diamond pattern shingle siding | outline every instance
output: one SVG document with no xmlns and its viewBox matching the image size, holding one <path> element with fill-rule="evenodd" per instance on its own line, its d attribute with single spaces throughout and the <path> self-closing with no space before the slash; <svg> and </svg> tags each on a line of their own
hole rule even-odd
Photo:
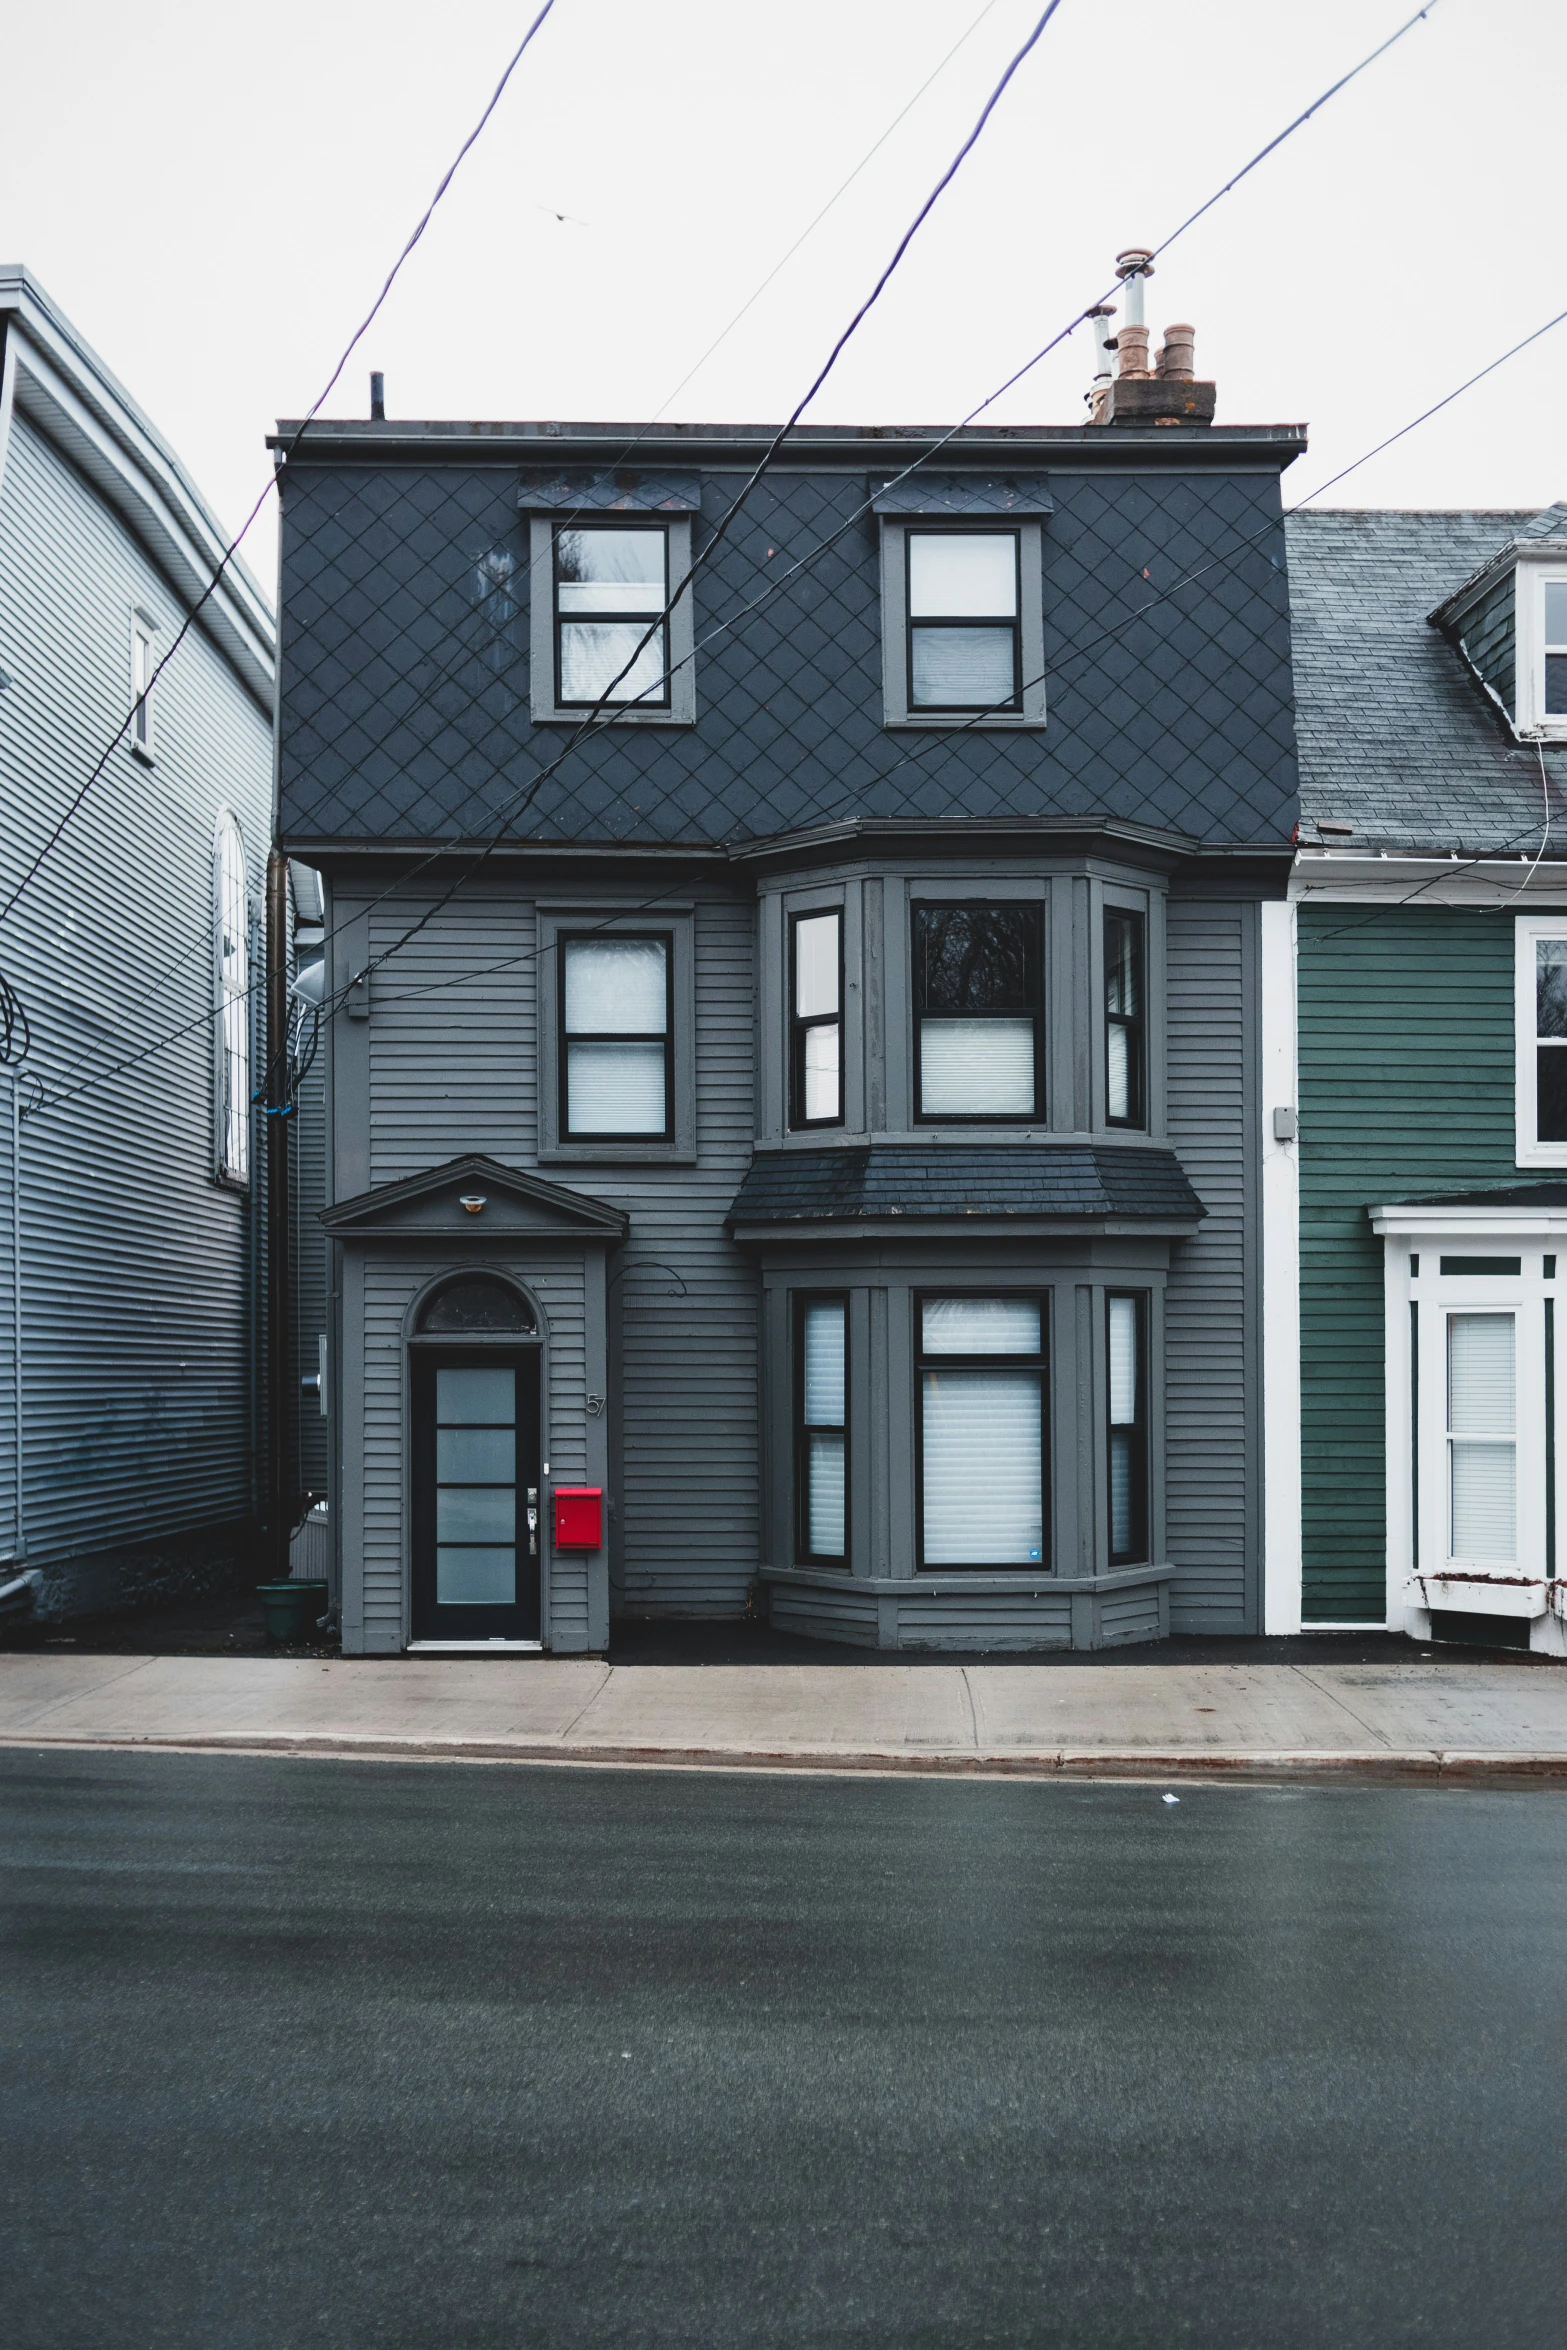
<svg viewBox="0 0 1567 2350">
<path fill-rule="evenodd" d="M 877 1219 L 1046 1217 L 1198 1219 L 1205 1213 L 1173 1151 L 1114 1149 L 1062 1144 L 1031 1146 L 942 1146 L 929 1149 L 892 1145 L 863 1149 L 758 1153 L 730 1210 L 732 1225 Z"/>
<path fill-rule="evenodd" d="M 1041 733 L 898 734 L 882 727 L 878 526 L 856 512 L 887 470 L 877 473 L 779 472 L 761 483 L 696 588 L 698 724 L 692 729 L 616 728 L 581 745 L 516 822 L 513 838 L 712 843 L 745 840 L 843 818 L 1114 816 L 1220 845 L 1286 842 L 1296 814 L 1282 530 L 1244 546 L 1279 510 L 1274 471 L 1051 472 L 1054 514 L 1044 527 L 1049 726 Z M 518 511 L 519 469 L 462 455 L 379 468 L 296 461 L 285 477 L 281 783 L 283 832 L 290 841 L 424 839 L 492 831 L 562 744 L 562 728 L 533 728 L 528 711 L 526 519 Z M 782 570 L 847 522 L 839 542 L 761 610 L 702 644 Z M 737 487 L 735 475 L 706 477 L 703 513 L 713 523 Z M 1201 569 L 1202 578 L 1159 601 L 1159 592 Z"/>
<path fill-rule="evenodd" d="M 1539 752 L 1514 740 L 1455 650 L 1426 617 L 1511 539 L 1533 532 L 1534 516 L 1512 512 L 1325 511 L 1289 517 L 1288 536 L 1302 815 L 1306 828 L 1323 817 L 1354 824 L 1354 848 L 1454 851 L 1463 857 L 1488 849 L 1535 852 L 1544 827 Z M 1567 753 L 1548 748 L 1553 824 L 1566 816 Z"/>
</svg>

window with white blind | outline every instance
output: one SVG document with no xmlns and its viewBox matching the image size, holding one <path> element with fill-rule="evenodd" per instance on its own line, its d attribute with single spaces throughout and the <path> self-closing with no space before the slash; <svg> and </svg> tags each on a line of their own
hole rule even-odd
<svg viewBox="0 0 1567 2350">
<path fill-rule="evenodd" d="M 915 1005 L 915 1115 L 922 1121 L 1018 1122 L 1043 1116 L 1043 912 L 1039 905 L 916 904 L 912 910 Z"/>
<path fill-rule="evenodd" d="M 793 917 L 790 938 L 790 1126 L 795 1129 L 842 1124 L 842 914 L 837 909 Z"/>
<path fill-rule="evenodd" d="M 796 1301 L 797 1551 L 802 1562 L 842 1565 L 847 1558 L 847 1300 L 842 1297 L 806 1297 Z"/>
<path fill-rule="evenodd" d="M 215 1169 L 219 1180 L 240 1187 L 250 1180 L 251 1065 L 251 1000 L 248 962 L 250 909 L 243 839 L 235 818 L 226 811 L 218 821 L 213 856 L 214 983 L 216 1000 L 215 1075 Z"/>
<path fill-rule="evenodd" d="M 670 1135 L 672 1025 L 671 940 L 666 934 L 560 937 L 560 1128 L 563 1139 L 664 1140 Z"/>
<path fill-rule="evenodd" d="M 930 1568 L 1041 1566 L 1046 1565 L 1046 1337 L 1043 1301 L 1038 1295 L 927 1297 L 917 1300 L 920 1396 L 919 1457 L 920 1564 Z"/>
<path fill-rule="evenodd" d="M 1111 1565 L 1142 1564 L 1148 1557 L 1147 1299 L 1145 1293 L 1109 1294 L 1107 1302 L 1109 1520 Z"/>
<path fill-rule="evenodd" d="M 1484 1565 L 1512 1564 L 1517 1554 L 1517 1505 L 1516 1316 L 1505 1312 L 1456 1312 L 1448 1315 L 1447 1401 L 1449 1489 L 1449 1556 L 1456 1561 Z"/>
</svg>

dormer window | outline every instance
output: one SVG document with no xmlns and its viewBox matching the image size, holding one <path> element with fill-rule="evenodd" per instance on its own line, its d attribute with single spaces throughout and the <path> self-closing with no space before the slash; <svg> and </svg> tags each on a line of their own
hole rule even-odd
<svg viewBox="0 0 1567 2350">
<path fill-rule="evenodd" d="M 1567 723 L 1567 578 L 1551 578 L 1543 581 L 1543 718 Z"/>
</svg>

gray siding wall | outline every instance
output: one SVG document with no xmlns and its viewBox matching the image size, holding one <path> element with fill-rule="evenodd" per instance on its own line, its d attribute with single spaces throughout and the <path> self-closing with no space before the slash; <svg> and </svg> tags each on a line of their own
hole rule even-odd
<svg viewBox="0 0 1567 2350">
<path fill-rule="evenodd" d="M 17 1081 L 11 1070 L 0 1070 L 0 1565 L 16 1558 L 20 1544 L 17 1388 L 19 1325 L 15 1243 L 17 1231 L 16 1144 Z"/>
<path fill-rule="evenodd" d="M 34 1040 L 29 1071 L 46 1096 L 91 1079 L 90 1091 L 23 1120 L 21 1145 L 26 1502 L 29 1556 L 42 1565 L 243 1521 L 254 1506 L 250 1360 L 253 1279 L 247 1198 L 213 1182 L 212 838 L 219 809 L 230 806 L 242 827 L 258 897 L 271 808 L 270 723 L 198 626 L 157 688 L 157 765 L 147 768 L 122 744 L 4 931 L 4 969 L 27 1003 Z M 160 621 L 160 651 L 179 622 L 178 603 L 132 535 L 63 456 L 18 413 L 12 420 L 0 504 L 0 661 L 12 680 L 0 706 L 0 889 L 12 886 L 94 764 L 128 704 L 130 612 L 141 604 Z M 135 1067 L 100 1077 L 169 1029 L 189 1032 Z M 69 1604 L 68 1577 L 55 1576 L 48 1604 Z"/>
<path fill-rule="evenodd" d="M 1255 1407 L 1260 1359 L 1255 1301 L 1254 1098 L 1251 1009 L 1256 987 L 1256 908 L 1246 903 L 1171 900 L 1167 957 L 1169 1135 L 1208 1214 L 1197 1236 L 1174 1247 L 1166 1299 L 1167 1554 L 1179 1570 L 1171 1595 L 1171 1625 L 1176 1632 L 1238 1633 L 1256 1629 L 1258 1597 L 1258 1454 Z"/>
<path fill-rule="evenodd" d="M 723 1221 L 750 1158 L 754 1114 L 753 903 L 703 890 L 680 895 L 695 906 L 697 1165 L 548 1164 L 546 1177 L 626 1210 L 631 1237 L 610 1259 L 611 1379 L 611 1571 L 616 1604 L 634 1613 L 737 1614 L 758 1564 L 758 1287 L 754 1272 L 723 1232 Z M 532 901 L 501 887 L 464 890 L 373 978 L 368 1034 L 369 1183 L 386 1184 L 474 1149 L 515 1167 L 538 1166 L 535 920 Z M 432 901 L 397 895 L 370 915 L 371 953 L 388 951 Z M 357 1023 L 334 1024 L 338 1130 L 350 1120 L 347 1071 Z M 338 921 L 353 915 L 353 888 L 340 873 L 333 892 Z M 339 1197 L 351 1142 L 344 1134 L 338 1151 Z M 591 902 L 609 913 L 612 894 Z"/>
</svg>

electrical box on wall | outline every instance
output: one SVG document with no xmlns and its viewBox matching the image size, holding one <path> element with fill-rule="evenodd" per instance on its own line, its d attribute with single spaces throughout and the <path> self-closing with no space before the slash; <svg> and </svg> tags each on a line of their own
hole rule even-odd
<svg viewBox="0 0 1567 2350">
<path fill-rule="evenodd" d="M 554 1491 L 554 1547 L 558 1550 L 594 1551 L 602 1547 L 602 1488 L 558 1487 Z"/>
</svg>

